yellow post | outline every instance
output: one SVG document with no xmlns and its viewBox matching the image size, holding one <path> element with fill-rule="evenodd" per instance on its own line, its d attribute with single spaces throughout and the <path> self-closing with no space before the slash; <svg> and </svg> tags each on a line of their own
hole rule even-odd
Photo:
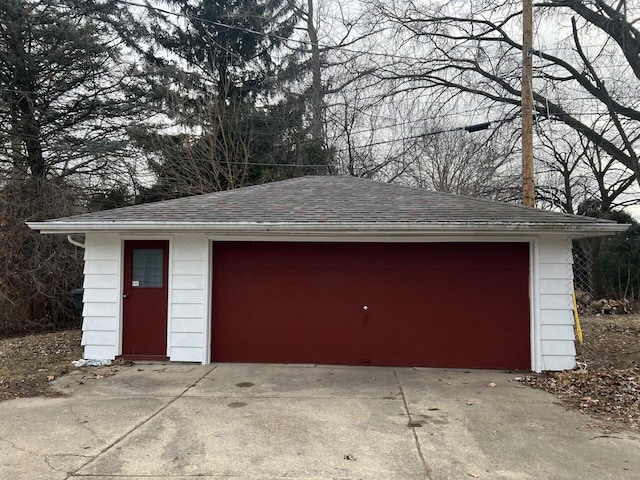
<svg viewBox="0 0 640 480">
<path fill-rule="evenodd" d="M 573 306 L 575 322 L 576 332 L 578 342 L 581 344 L 583 343 L 583 336 L 578 312 L 576 299 L 575 290 L 574 291 L 572 296 L 573 300 Z"/>
</svg>

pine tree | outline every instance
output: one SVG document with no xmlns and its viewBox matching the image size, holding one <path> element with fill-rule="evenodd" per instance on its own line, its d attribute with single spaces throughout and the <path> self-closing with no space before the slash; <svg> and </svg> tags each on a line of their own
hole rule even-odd
<svg viewBox="0 0 640 480">
<path fill-rule="evenodd" d="M 82 210 L 84 192 L 100 181 L 101 176 L 117 174 L 127 155 L 126 126 L 135 118 L 136 110 L 124 87 L 130 81 L 132 72 L 124 63 L 121 53 L 134 38 L 135 23 L 126 10 L 120 9 L 115 4 L 68 0 L 3 0 L 0 4 L 0 242 L 9 248 L 0 249 L 0 332 L 60 324 L 70 317 L 69 291 L 81 283 L 81 260 L 64 238 L 42 236 L 29 230 L 24 222 L 68 215 Z"/>
<path fill-rule="evenodd" d="M 207 0 L 196 2 L 175 0 L 167 2 L 174 13 L 154 11 L 154 47 L 147 52 L 148 65 L 149 97 L 155 100 L 159 112 L 166 116 L 164 124 L 149 125 L 137 130 L 137 138 L 150 154 L 149 166 L 158 179 L 153 187 L 143 192 L 144 201 L 226 189 L 285 177 L 317 172 L 317 168 L 307 166 L 314 157 L 310 155 L 309 127 L 305 121 L 305 106 L 301 97 L 282 94 L 281 86 L 291 80 L 296 64 L 287 62 L 283 44 L 291 35 L 298 20 L 288 2 L 281 0 Z"/>
</svg>

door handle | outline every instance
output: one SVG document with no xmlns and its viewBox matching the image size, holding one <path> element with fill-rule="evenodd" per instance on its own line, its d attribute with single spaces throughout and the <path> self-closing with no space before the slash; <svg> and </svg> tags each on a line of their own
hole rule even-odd
<svg viewBox="0 0 640 480">
<path fill-rule="evenodd" d="M 128 298 L 128 294 L 123 294 L 123 299 L 127 299 Z"/>
</svg>

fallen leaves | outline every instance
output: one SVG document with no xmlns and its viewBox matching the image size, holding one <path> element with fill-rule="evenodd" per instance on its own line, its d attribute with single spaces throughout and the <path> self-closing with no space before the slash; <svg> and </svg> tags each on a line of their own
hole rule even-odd
<svg viewBox="0 0 640 480">
<path fill-rule="evenodd" d="M 531 375 L 515 377 L 514 381 L 555 394 L 567 408 L 574 409 L 598 419 L 615 425 L 617 429 L 624 428 L 640 432 L 640 316 L 624 315 L 626 316 L 588 317 L 582 319 L 584 338 L 584 345 L 577 345 L 579 369 L 542 375 Z"/>
<path fill-rule="evenodd" d="M 51 381 L 60 377 L 71 369 L 70 361 L 79 357 L 82 353 L 80 344 L 81 334 L 79 330 L 66 331 L 47 333 L 0 339 L 0 400 L 21 397 L 30 397 L 44 395 L 51 396 L 59 394 L 48 389 Z M 54 379 L 48 379 L 52 374 Z"/>
<path fill-rule="evenodd" d="M 533 375 L 521 377 L 519 381 L 525 384 L 557 395 L 567 407 L 602 419 L 621 423 L 631 430 L 640 430 L 640 369 L 611 370 L 598 369 L 587 371 L 581 370 L 552 373 L 545 375 Z"/>
</svg>

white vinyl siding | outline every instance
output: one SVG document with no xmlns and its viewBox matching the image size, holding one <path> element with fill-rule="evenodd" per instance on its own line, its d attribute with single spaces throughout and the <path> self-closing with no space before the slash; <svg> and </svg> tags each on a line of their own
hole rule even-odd
<svg viewBox="0 0 640 480">
<path fill-rule="evenodd" d="M 539 279 L 538 294 L 540 333 L 539 345 L 541 353 L 541 370 L 559 370 L 570 369 L 575 366 L 575 358 L 573 302 L 572 298 L 573 290 L 573 279 L 571 241 L 564 235 L 541 236 L 539 242 L 539 252 L 538 275 Z"/>
<path fill-rule="evenodd" d="M 118 353 L 119 340 L 118 336 L 119 328 L 121 254 L 120 241 L 116 234 L 95 233 L 86 235 L 85 240 L 84 268 L 83 323 L 82 345 L 84 346 L 84 359 L 114 359 Z"/>
<path fill-rule="evenodd" d="M 174 235 L 172 245 L 172 262 L 170 268 L 171 284 L 170 299 L 170 313 L 169 357 L 171 361 L 208 362 L 205 356 L 205 335 L 207 324 L 206 314 L 208 294 L 206 290 L 208 269 L 208 257 L 209 253 L 208 242 L 204 235 L 194 234 Z"/>
</svg>

